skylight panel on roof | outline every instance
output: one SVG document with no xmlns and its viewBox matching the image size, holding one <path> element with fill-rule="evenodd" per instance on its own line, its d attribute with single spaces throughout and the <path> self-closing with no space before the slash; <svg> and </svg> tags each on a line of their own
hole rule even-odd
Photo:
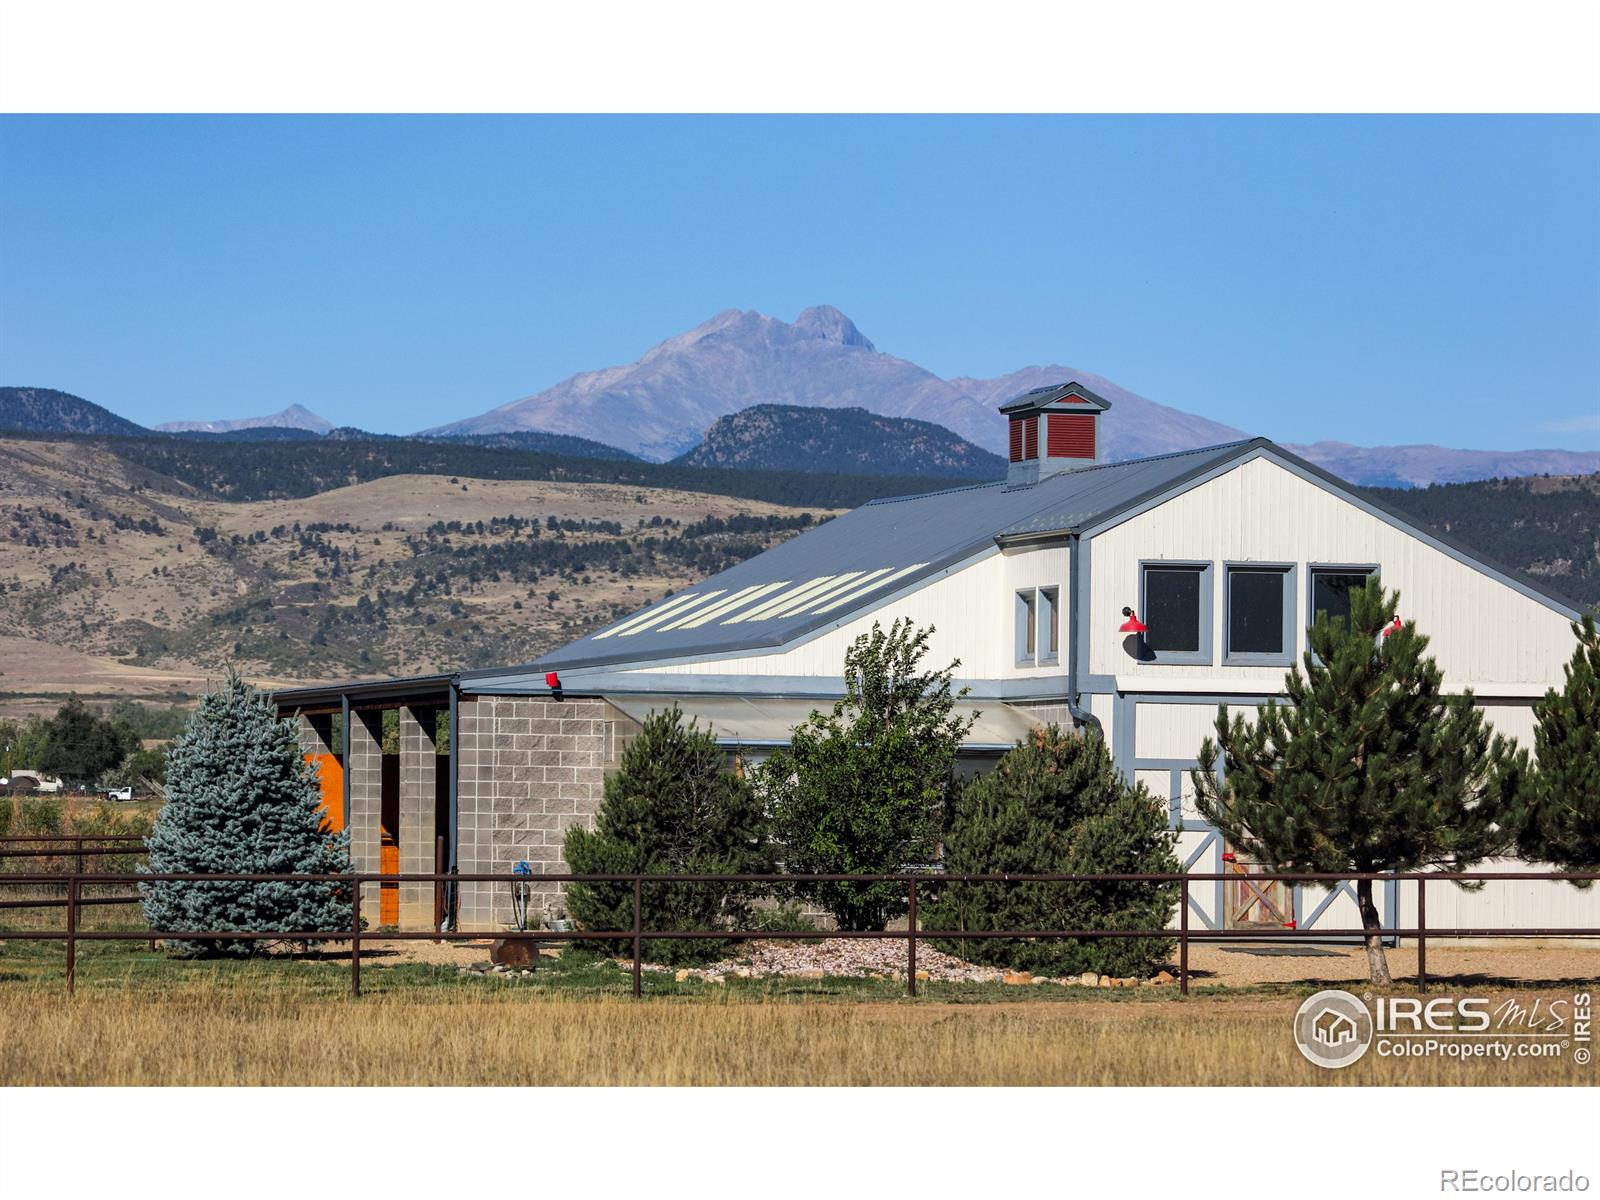
<svg viewBox="0 0 1600 1200">
<path fill-rule="evenodd" d="M 742 607 L 755 603 L 776 590 L 787 586 L 788 580 L 760 585 L 754 585 L 744 588 L 709 608 L 698 608 L 662 627 L 663 632 L 679 628 L 697 628 Z"/>
<path fill-rule="evenodd" d="M 721 624 L 728 625 L 754 620 L 764 620 L 777 608 L 806 595 L 810 595 L 838 576 L 826 575 L 810 579 L 787 592 L 780 593 L 753 609 L 748 610 L 725 620 Z"/>
<path fill-rule="evenodd" d="M 834 598 L 847 589 L 853 590 L 889 573 L 893 568 L 883 567 L 864 573 L 857 572 L 838 577 L 833 584 L 803 601 L 796 607 L 788 611 L 783 615 L 798 615 L 808 612 L 818 611 L 818 606 Z"/>
<path fill-rule="evenodd" d="M 637 624 L 620 634 L 624 637 L 630 637 L 645 631 L 662 621 L 671 618 L 674 614 L 663 611 L 650 619 Z M 678 616 L 702 604 L 725 594 L 726 589 L 715 589 L 710 591 L 696 594 L 691 601 L 676 611 Z"/>
<path fill-rule="evenodd" d="M 896 571 L 884 578 L 867 583 L 865 586 L 854 588 L 816 610 L 816 614 L 826 613 L 861 596 L 880 590 L 889 584 L 927 565 L 926 563 L 916 563 Z"/>
<path fill-rule="evenodd" d="M 659 604 L 647 606 L 616 626 L 594 635 L 595 640 L 603 639 L 629 630 L 647 618 L 679 609 L 687 602 L 694 598 L 695 593 L 682 593 Z"/>
<path fill-rule="evenodd" d="M 864 573 L 860 571 L 852 571 L 832 577 L 828 583 L 803 595 L 799 594 L 792 596 L 764 615 L 763 620 L 784 616 L 789 616 L 804 610 L 821 599 L 862 578 Z"/>
</svg>

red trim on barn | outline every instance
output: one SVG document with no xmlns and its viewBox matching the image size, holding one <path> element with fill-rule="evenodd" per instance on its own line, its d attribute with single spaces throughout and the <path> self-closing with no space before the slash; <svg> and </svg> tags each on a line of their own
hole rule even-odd
<svg viewBox="0 0 1600 1200">
<path fill-rule="evenodd" d="M 1039 458 L 1039 444 L 1038 431 L 1039 422 L 1037 414 L 1024 418 L 1024 451 L 1023 456 L 1026 461 Z"/>
<path fill-rule="evenodd" d="M 1023 448 L 1023 433 L 1022 422 L 1020 418 L 1012 418 L 1009 425 L 1009 461 L 1016 462 L 1022 460 Z"/>
<path fill-rule="evenodd" d="M 1047 456 L 1054 458 L 1094 459 L 1096 455 L 1095 436 L 1096 417 L 1088 414 L 1050 413 L 1048 417 L 1047 436 Z"/>
</svg>

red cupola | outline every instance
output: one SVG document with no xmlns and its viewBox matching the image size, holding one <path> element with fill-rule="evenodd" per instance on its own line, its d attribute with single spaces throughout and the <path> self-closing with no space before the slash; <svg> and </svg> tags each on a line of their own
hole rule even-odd
<svg viewBox="0 0 1600 1200">
<path fill-rule="evenodd" d="M 1009 483 L 1015 485 L 1032 484 L 1059 472 L 1097 463 L 1099 450 L 1098 419 L 1112 405 L 1075 381 L 1032 390 L 1002 405 L 999 411 L 1009 419 Z"/>
</svg>

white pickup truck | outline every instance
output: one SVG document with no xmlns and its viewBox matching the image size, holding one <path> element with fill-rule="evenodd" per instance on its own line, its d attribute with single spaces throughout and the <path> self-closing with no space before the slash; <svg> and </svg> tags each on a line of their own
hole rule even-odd
<svg viewBox="0 0 1600 1200">
<path fill-rule="evenodd" d="M 108 789 L 106 795 L 108 800 L 115 801 L 131 801 L 133 798 L 133 790 L 131 786 L 126 786 L 122 787 Z"/>
</svg>

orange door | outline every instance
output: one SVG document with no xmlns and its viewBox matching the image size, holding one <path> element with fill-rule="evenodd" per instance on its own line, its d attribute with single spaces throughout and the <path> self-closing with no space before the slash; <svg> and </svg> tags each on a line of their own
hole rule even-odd
<svg viewBox="0 0 1600 1200">
<path fill-rule="evenodd" d="M 386 874 L 398 873 L 400 869 L 399 818 L 399 757 L 386 754 L 382 760 L 380 818 L 380 872 Z M 380 885 L 380 926 L 391 927 L 399 925 L 399 883 L 385 882 Z"/>
<path fill-rule="evenodd" d="M 318 768 L 321 805 L 326 815 L 323 827 L 330 832 L 340 832 L 345 826 L 344 815 L 343 768 L 340 758 L 332 753 L 306 754 L 306 760 Z"/>
</svg>

